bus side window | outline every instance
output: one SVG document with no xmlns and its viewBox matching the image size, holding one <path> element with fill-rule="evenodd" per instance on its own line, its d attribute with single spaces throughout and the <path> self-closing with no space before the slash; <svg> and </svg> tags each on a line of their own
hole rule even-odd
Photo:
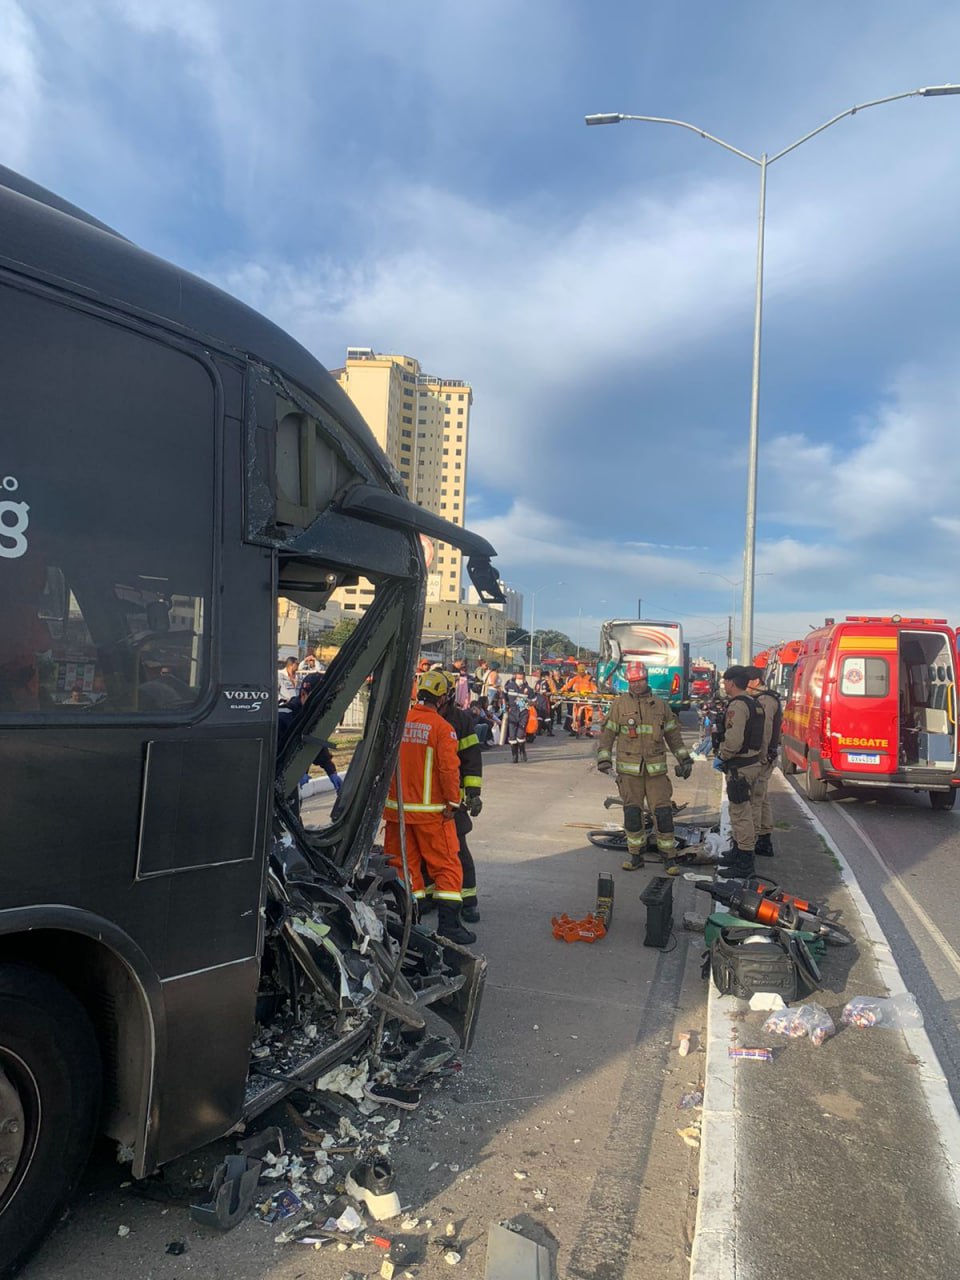
<svg viewBox="0 0 960 1280">
<path fill-rule="evenodd" d="M 34 714 L 75 717 L 79 711 L 116 715 L 172 713 L 199 703 L 208 684 L 215 517 L 216 388 L 208 368 L 192 355 L 93 315 L 19 290 L 15 306 L 4 307 L 0 338 L 6 359 L 5 413 L 13 429 L 4 440 L 3 487 L 30 509 L 18 541 L 8 535 L 0 549 L 0 715 Z"/>
</svg>

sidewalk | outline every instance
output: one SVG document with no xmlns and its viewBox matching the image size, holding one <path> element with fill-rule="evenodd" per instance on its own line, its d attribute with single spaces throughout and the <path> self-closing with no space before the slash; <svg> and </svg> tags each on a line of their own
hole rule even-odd
<svg viewBox="0 0 960 1280">
<path fill-rule="evenodd" d="M 844 884 L 839 859 L 821 835 L 815 817 L 778 772 L 771 784 L 777 857 L 758 861 L 760 871 L 799 896 L 828 902 L 855 937 L 855 946 L 828 948 L 823 965 L 824 990 L 807 998 L 824 1006 L 837 1024 L 837 1034 L 817 1049 L 810 1042 L 763 1034 L 765 1015 L 711 989 L 698 1229 L 690 1280 L 792 1280 L 800 1274 L 816 1280 L 953 1280 L 960 1272 L 960 1214 L 957 1201 L 958 1119 L 925 1032 L 840 1027 L 841 1009 L 851 997 L 899 991 L 901 981 L 873 917 L 855 883 Z M 729 1060 L 726 1050 L 731 1043 L 772 1048 L 775 1061 Z"/>
</svg>

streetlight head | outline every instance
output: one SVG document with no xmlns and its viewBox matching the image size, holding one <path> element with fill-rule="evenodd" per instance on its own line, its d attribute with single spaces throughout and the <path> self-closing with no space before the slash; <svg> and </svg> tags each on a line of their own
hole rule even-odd
<svg viewBox="0 0 960 1280">
<path fill-rule="evenodd" d="M 585 123 L 589 126 L 603 125 L 620 123 L 624 116 L 620 113 L 601 113 L 585 116 Z"/>
<path fill-rule="evenodd" d="M 919 90 L 920 96 L 943 96 L 960 94 L 960 85 L 948 84 L 949 85 L 933 86 L 926 87 Z"/>
</svg>

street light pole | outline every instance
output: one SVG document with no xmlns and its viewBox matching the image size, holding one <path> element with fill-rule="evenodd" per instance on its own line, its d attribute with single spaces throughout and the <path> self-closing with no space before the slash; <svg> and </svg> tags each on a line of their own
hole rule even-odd
<svg viewBox="0 0 960 1280">
<path fill-rule="evenodd" d="M 531 625 L 529 635 L 529 656 L 528 671 L 532 673 L 533 669 L 533 665 L 535 625 L 535 603 L 537 594 L 541 591 L 553 586 L 564 586 L 563 580 L 555 583 L 546 584 L 538 588 L 531 593 Z"/>
<path fill-rule="evenodd" d="M 757 472 L 759 436 L 759 400 L 766 187 L 766 173 L 769 166 L 838 122 L 870 107 L 914 97 L 936 97 L 960 94 L 960 84 L 928 86 L 858 104 L 836 115 L 770 157 L 765 152 L 756 158 L 689 122 L 668 118 L 620 113 L 603 113 L 587 115 L 584 122 L 589 126 L 616 124 L 625 121 L 672 125 L 692 132 L 758 167 L 760 174 L 756 292 L 754 323 L 749 445 L 740 660 L 744 664 L 749 662 L 753 646 L 753 616 L 755 561 Z"/>
</svg>

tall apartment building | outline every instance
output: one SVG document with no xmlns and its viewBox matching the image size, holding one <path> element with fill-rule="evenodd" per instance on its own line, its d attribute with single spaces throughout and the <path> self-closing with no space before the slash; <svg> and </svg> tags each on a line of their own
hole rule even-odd
<svg viewBox="0 0 960 1280">
<path fill-rule="evenodd" d="M 468 383 L 424 374 L 418 361 L 405 355 L 376 353 L 372 348 L 349 347 L 344 367 L 332 373 L 365 419 L 379 443 L 398 470 L 412 500 L 456 524 L 464 524 L 470 411 L 473 391 Z M 428 583 L 428 599 L 458 603 L 462 600 L 462 552 L 444 543 L 436 543 Z M 333 597 L 349 615 L 362 613 L 374 595 L 369 583 L 360 582 L 356 588 L 341 588 Z"/>
</svg>

